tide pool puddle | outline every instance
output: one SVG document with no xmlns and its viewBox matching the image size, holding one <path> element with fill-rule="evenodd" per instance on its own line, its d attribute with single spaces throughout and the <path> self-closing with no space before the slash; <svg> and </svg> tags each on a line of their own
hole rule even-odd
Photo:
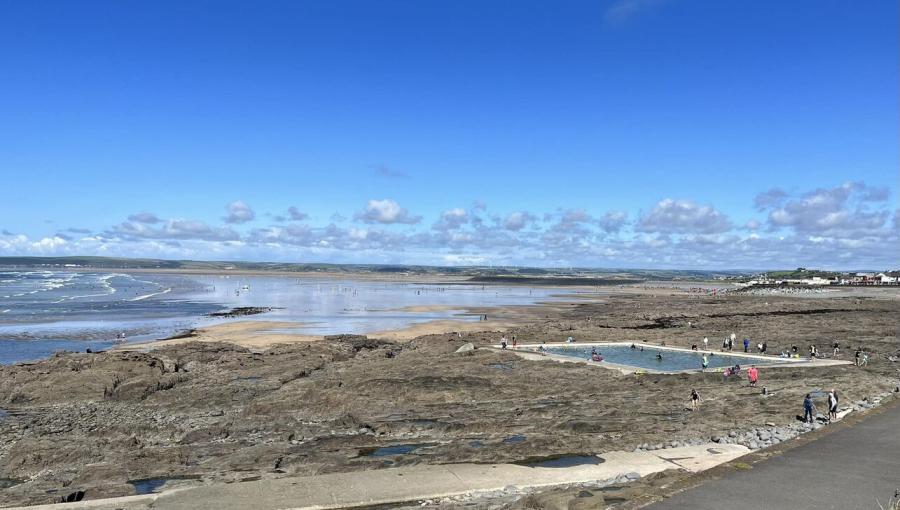
<svg viewBox="0 0 900 510">
<path fill-rule="evenodd" d="M 395 445 L 371 449 L 360 449 L 360 456 L 382 457 L 386 456 L 407 455 L 419 449 L 434 446 L 438 443 L 415 443 L 413 444 L 405 444 Z"/>
<path fill-rule="evenodd" d="M 505 438 L 502 442 L 506 444 L 514 444 L 523 442 L 526 440 L 526 436 L 518 434 Z"/>
<path fill-rule="evenodd" d="M 258 376 L 248 376 L 246 377 L 240 377 L 236 378 L 231 381 L 233 383 L 239 383 L 243 382 L 248 383 L 254 383 L 252 384 L 258 383 L 263 379 Z"/>
<path fill-rule="evenodd" d="M 150 478 L 152 479 L 134 480 L 127 482 L 134 487 L 137 494 L 142 495 L 154 493 L 168 482 L 168 478 Z"/>
<path fill-rule="evenodd" d="M 20 484 L 22 481 L 8 478 L 0 478 L 0 490 L 7 489 Z"/>
<path fill-rule="evenodd" d="M 594 455 L 562 455 L 560 456 L 552 456 L 540 459 L 530 459 L 518 464 L 529 467 L 552 468 L 565 468 L 590 465 L 598 465 L 603 463 L 604 459 Z"/>
<path fill-rule="evenodd" d="M 164 477 L 129 480 L 127 483 L 131 485 L 135 488 L 136 494 L 141 495 L 150 494 L 158 492 L 163 486 L 172 481 L 189 480 L 196 480 L 200 479 L 200 475 L 186 475 L 182 476 Z"/>
</svg>

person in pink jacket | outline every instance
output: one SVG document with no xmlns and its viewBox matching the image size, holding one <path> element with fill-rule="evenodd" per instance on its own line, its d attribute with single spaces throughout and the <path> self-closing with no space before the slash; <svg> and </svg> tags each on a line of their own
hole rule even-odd
<svg viewBox="0 0 900 510">
<path fill-rule="evenodd" d="M 749 383 L 751 387 L 755 387 L 758 380 L 758 369 L 755 367 L 751 367 L 747 370 Z"/>
</svg>

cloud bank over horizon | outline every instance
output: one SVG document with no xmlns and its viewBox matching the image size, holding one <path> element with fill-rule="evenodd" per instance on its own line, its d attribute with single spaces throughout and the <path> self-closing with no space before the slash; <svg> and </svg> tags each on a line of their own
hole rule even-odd
<svg viewBox="0 0 900 510">
<path fill-rule="evenodd" d="M 489 205 L 479 201 L 467 207 L 452 203 L 435 219 L 416 214 L 390 198 L 372 198 L 355 211 L 337 211 L 324 221 L 310 215 L 299 205 L 258 215 L 250 204 L 240 199 L 224 205 L 226 215 L 216 224 L 193 218 L 164 217 L 143 209 L 97 231 L 71 226 L 52 235 L 32 236 L 7 223 L 0 237 L 0 256 L 54 256 L 77 255 L 229 260 L 450 265 L 499 265 L 727 269 L 764 269 L 804 266 L 834 269 L 897 268 L 900 249 L 900 213 L 887 188 L 851 181 L 834 186 L 804 190 L 768 189 L 757 194 L 753 204 L 756 217 L 732 218 L 712 204 L 699 203 L 689 198 L 664 198 L 634 211 L 561 208 L 551 211 L 514 210 L 494 212 Z"/>
</svg>

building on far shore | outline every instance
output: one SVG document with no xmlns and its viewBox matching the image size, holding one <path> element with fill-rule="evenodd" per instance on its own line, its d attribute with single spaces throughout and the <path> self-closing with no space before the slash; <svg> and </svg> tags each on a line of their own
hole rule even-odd
<svg viewBox="0 0 900 510">
<path fill-rule="evenodd" d="M 880 285 L 896 285 L 900 284 L 900 271 L 887 271 L 889 272 L 880 273 L 876 276 L 879 281 Z"/>
<path fill-rule="evenodd" d="M 758 285 L 763 286 L 829 286 L 833 285 L 856 286 L 900 285 L 900 271 L 870 272 L 854 272 L 832 273 L 821 271 L 811 271 L 804 268 L 800 268 L 790 274 L 767 273 L 757 274 L 740 286 L 746 287 Z M 812 272 L 819 273 L 815 275 L 803 275 Z"/>
</svg>

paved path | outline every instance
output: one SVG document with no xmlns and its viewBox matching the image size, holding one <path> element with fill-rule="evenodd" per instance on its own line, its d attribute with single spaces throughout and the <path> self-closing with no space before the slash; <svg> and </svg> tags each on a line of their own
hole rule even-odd
<svg viewBox="0 0 900 510">
<path fill-rule="evenodd" d="M 566 468 L 530 467 L 508 464 L 461 464 L 427 465 L 302 477 L 294 477 L 166 490 L 158 494 L 32 507 L 48 510 L 111 510 L 115 509 L 204 510 L 252 509 L 257 510 L 292 509 L 327 509 L 384 504 L 503 490 L 507 487 L 543 487 L 586 482 L 609 481 L 633 473 L 643 476 L 669 469 L 682 468 L 698 472 L 745 455 L 750 450 L 738 445 L 707 444 L 648 452 L 609 452 L 602 454 L 603 462 Z"/>
<path fill-rule="evenodd" d="M 745 510 L 788 509 L 794 510 L 851 509 L 879 509 L 876 499 L 883 505 L 900 489 L 900 402 L 895 401 L 873 415 L 850 427 L 843 427 L 839 424 L 833 425 L 837 430 L 818 439 L 785 451 L 781 454 L 755 464 L 750 470 L 730 472 L 722 478 L 708 482 L 650 506 L 650 510 L 688 509 L 703 510 Z"/>
</svg>

